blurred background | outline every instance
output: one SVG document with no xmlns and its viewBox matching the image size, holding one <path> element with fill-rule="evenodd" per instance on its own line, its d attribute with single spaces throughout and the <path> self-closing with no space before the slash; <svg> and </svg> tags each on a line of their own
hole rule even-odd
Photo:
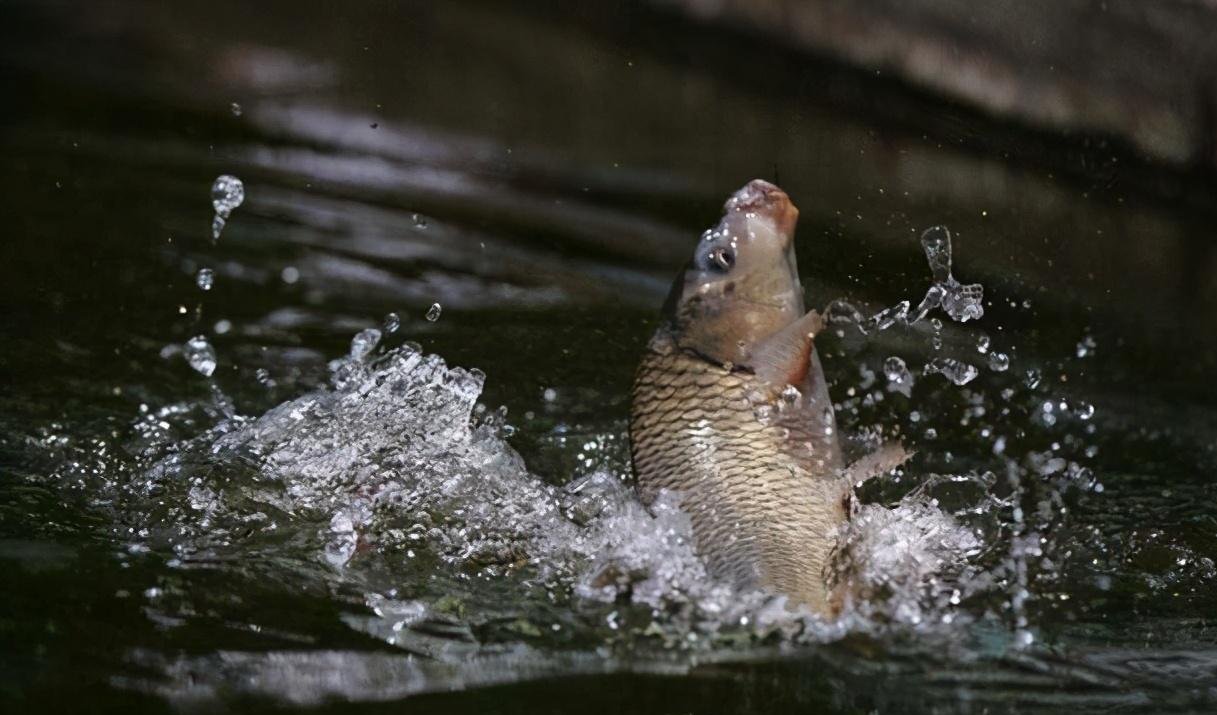
<svg viewBox="0 0 1217 715">
<path fill-rule="evenodd" d="M 88 488 L 62 476 L 78 445 L 129 422 L 139 406 L 208 399 L 209 388 L 184 366 L 177 345 L 203 333 L 220 356 L 215 378 L 244 414 L 256 414 L 325 381 L 327 360 L 346 352 L 352 334 L 395 315 L 398 336 L 489 376 L 482 399 L 517 416 L 514 444 L 536 475 L 560 485 L 582 459 L 555 434 L 600 434 L 622 458 L 630 379 L 663 297 L 700 231 L 716 221 L 724 197 L 753 177 L 779 182 L 801 210 L 797 249 L 811 305 L 843 297 L 868 312 L 923 294 L 929 276 L 916 237 L 940 223 L 954 232 L 956 275 L 986 287 L 986 331 L 1014 360 L 1013 372 L 1040 371 L 1062 395 L 1085 395 L 1104 417 L 1098 470 L 1126 477 L 1123 507 L 1095 507 L 1113 570 L 1135 581 L 1112 612 L 1125 615 L 1129 629 L 1094 642 L 1139 643 L 1145 613 L 1170 614 L 1171 658 L 1209 638 L 1217 515 L 1212 473 L 1217 368 L 1217 6 L 1210 0 L 968 0 L 641 0 L 580 4 L 532 2 L 32 2 L 0 4 L 0 150 L 0 300 L 4 505 L 0 506 L 0 557 L 13 565 L 4 600 L 0 694 L 16 703 L 68 707 L 87 694 L 103 706 L 160 709 L 164 702 L 123 684 L 149 667 L 124 655 L 136 651 L 209 653 L 229 642 L 205 623 L 173 636 L 125 598 L 132 572 L 154 581 L 164 566 L 114 561 L 115 522 L 99 515 Z M 483 709 L 600 692 L 609 711 L 618 692 L 644 693 L 655 710 L 827 703 L 846 712 L 905 701 L 858 698 L 861 670 L 809 682 L 791 664 L 775 660 L 750 671 L 706 672 L 704 682 L 638 675 L 626 692 L 610 677 L 438 700 L 436 707 Z M 209 186 L 220 173 L 242 178 L 246 197 L 214 242 Z M 1212 702 L 1217 658 L 1209 646 L 1174 684 L 1190 704 Z M 322 597 L 303 631 L 328 628 L 342 602 Z M 318 637 L 323 647 L 367 646 L 346 632 Z M 1162 674 L 1120 659 L 1120 679 Z M 977 339 L 948 324 L 948 344 Z M 1043 628 L 1083 619 L 1055 611 Z M 930 355 L 926 341 L 903 345 L 908 354 Z M 199 268 L 212 270 L 215 284 L 200 290 Z"/>
</svg>

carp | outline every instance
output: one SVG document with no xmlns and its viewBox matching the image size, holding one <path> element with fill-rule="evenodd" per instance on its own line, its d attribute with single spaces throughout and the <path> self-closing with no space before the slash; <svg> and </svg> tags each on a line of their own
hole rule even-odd
<svg viewBox="0 0 1217 715">
<path fill-rule="evenodd" d="M 740 588 L 760 586 L 821 614 L 831 614 L 841 606 L 828 573 L 839 529 L 848 519 L 853 472 L 845 466 L 825 377 L 815 346 L 815 337 L 826 325 L 817 311 L 806 311 L 792 242 L 798 212 L 786 193 L 771 183 L 754 179 L 727 200 L 720 223 L 702 234 L 691 260 L 675 282 L 664 307 L 662 321 L 645 349 L 633 386 L 629 432 L 636 485 L 644 503 L 651 503 L 662 489 L 675 492 L 692 523 L 695 546 L 711 574 Z M 904 457 L 888 454 L 869 460 L 866 470 L 891 468 Z"/>
</svg>

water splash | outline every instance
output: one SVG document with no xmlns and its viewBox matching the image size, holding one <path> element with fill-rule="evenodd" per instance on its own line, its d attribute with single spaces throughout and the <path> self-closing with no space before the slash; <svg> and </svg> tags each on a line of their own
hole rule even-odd
<svg viewBox="0 0 1217 715">
<path fill-rule="evenodd" d="M 245 196 L 243 182 L 237 177 L 225 174 L 216 178 L 211 189 L 211 198 L 215 214 L 212 223 L 212 235 L 213 243 L 218 240 L 232 211 L 243 203 Z"/>
<path fill-rule="evenodd" d="M 861 535 L 844 578 L 856 580 L 857 588 L 877 595 L 863 620 L 827 624 L 759 590 L 738 590 L 711 577 L 694 549 L 691 527 L 676 494 L 661 494 L 648 510 L 626 482 L 626 464 L 591 470 L 560 488 L 535 477 L 503 438 L 509 431 L 502 410 L 487 410 L 477 402 L 485 377 L 480 371 L 453 368 L 411 344 L 379 352 L 380 331 L 368 328 L 353 337 L 349 354 L 331 362 L 331 385 L 282 404 L 254 420 L 231 417 L 192 442 L 174 445 L 140 477 L 157 488 L 166 504 L 176 500 L 164 489 L 181 489 L 180 503 L 191 505 L 162 522 L 142 508 L 131 517 L 152 534 L 172 530 L 178 558 L 212 558 L 268 539 L 277 544 L 290 530 L 293 545 L 311 544 L 317 560 L 341 580 L 370 578 L 362 563 L 382 557 L 420 563 L 419 569 L 394 570 L 363 587 L 376 614 L 347 619 L 349 625 L 404 648 L 434 641 L 434 618 L 447 574 L 470 574 L 525 591 L 507 598 L 529 604 L 531 589 L 541 588 L 549 600 L 584 602 L 574 612 L 603 607 L 593 633 L 604 629 L 678 650 L 707 650 L 767 638 L 815 641 L 839 637 L 844 629 L 873 627 L 872 614 L 889 613 L 888 620 L 912 622 L 896 613 L 924 613 L 932 604 L 916 605 L 935 564 L 961 562 L 962 554 L 946 555 L 961 541 L 943 538 L 951 519 L 940 511 L 931 519 L 925 504 L 891 518 L 913 520 L 897 545 Z M 939 555 L 905 569 L 897 592 L 891 577 L 879 584 L 878 555 L 856 551 L 873 547 Z M 442 627 L 470 628 L 461 618 Z M 394 592 L 431 595 L 395 597 Z M 793 390 L 782 400 L 798 400 Z"/>
<path fill-rule="evenodd" d="M 952 274 L 952 251 L 950 231 L 944 226 L 934 226 L 922 233 L 921 241 L 935 284 L 927 294 L 925 302 L 931 300 L 938 302 L 946 313 L 955 321 L 962 322 L 981 318 L 984 314 L 983 305 L 983 286 L 979 284 L 961 285 Z"/>
<path fill-rule="evenodd" d="M 865 328 L 864 332 L 868 332 L 878 330 L 885 330 L 898 322 L 908 325 L 908 319 L 909 301 L 902 301 L 896 305 L 883 310 L 868 319 L 865 323 Z"/>
<path fill-rule="evenodd" d="M 920 302 L 910 311 L 911 301 L 904 300 L 865 319 L 856 308 L 839 299 L 828 306 L 828 321 L 835 324 L 855 323 L 863 334 L 885 330 L 897 324 L 909 326 L 924 320 L 935 309 L 941 309 L 954 321 L 965 322 L 983 317 L 983 287 L 980 283 L 963 285 L 952 275 L 952 252 L 950 231 L 944 226 L 935 226 L 922 233 L 921 241 L 931 272 L 933 282 Z M 936 350 L 941 347 L 941 339 L 937 338 Z M 935 329 L 942 328 L 939 321 Z"/>
<path fill-rule="evenodd" d="M 950 358 L 936 358 L 925 365 L 926 373 L 939 373 L 956 385 L 961 386 L 966 385 L 977 377 L 979 373 L 978 369 L 971 364 Z"/>
</svg>

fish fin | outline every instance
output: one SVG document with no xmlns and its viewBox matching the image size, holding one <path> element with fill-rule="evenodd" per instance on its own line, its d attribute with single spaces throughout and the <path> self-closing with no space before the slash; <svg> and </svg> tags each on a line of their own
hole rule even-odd
<svg viewBox="0 0 1217 715">
<path fill-rule="evenodd" d="M 844 474 L 848 480 L 849 484 L 854 485 L 874 477 L 885 474 L 907 462 L 915 453 L 907 451 L 901 443 L 897 442 L 883 443 L 877 450 L 859 458 L 845 468 Z"/>
<path fill-rule="evenodd" d="M 755 374 L 765 384 L 779 392 L 786 384 L 798 386 L 804 383 L 810 368 L 814 336 L 824 328 L 826 324 L 822 316 L 816 310 L 811 310 L 801 318 L 765 339 L 754 348 L 750 362 Z"/>
</svg>

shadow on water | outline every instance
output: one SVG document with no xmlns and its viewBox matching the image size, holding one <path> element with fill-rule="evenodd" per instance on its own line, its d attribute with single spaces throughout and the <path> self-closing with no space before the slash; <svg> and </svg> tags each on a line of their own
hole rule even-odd
<svg viewBox="0 0 1217 715">
<path fill-rule="evenodd" d="M 410 703 L 450 711 L 772 711 L 801 706 L 846 712 L 1203 709 L 1216 697 L 1217 653 L 1212 646 L 1217 513 L 1212 477 L 1217 276 L 1212 178 L 1154 166 L 1102 137 L 1042 136 L 828 63 L 769 48 L 757 37 L 698 29 L 630 2 L 581 15 L 466 1 L 428 6 L 204 3 L 167 7 L 118 2 L 51 6 L 12 2 L 2 12 L 0 54 L 10 107 L 1 121 L 2 269 L 0 559 L 8 570 L 0 699 L 25 707 L 79 705 L 149 712 L 178 707 L 379 711 Z M 332 514 L 266 498 L 255 454 L 216 447 L 236 435 L 274 454 L 292 441 L 250 438 L 252 418 L 322 386 L 355 333 L 398 314 L 388 350 L 413 340 L 448 363 L 485 370 L 482 404 L 507 406 L 513 432 L 495 424 L 487 454 L 513 468 L 507 438 L 539 480 L 535 500 L 564 499 L 568 482 L 625 470 L 624 424 L 633 369 L 668 284 L 727 193 L 752 176 L 779 179 L 801 208 L 798 253 L 811 304 L 844 298 L 869 312 L 924 293 L 928 274 L 916 238 L 932 224 L 952 227 L 957 273 L 986 287 L 983 321 L 828 339 L 824 357 L 845 422 L 884 427 L 919 450 L 919 475 L 996 473 L 992 511 L 911 478 L 867 486 L 868 499 L 893 506 L 917 485 L 986 535 L 993 583 L 963 599 L 970 629 L 928 635 L 913 627 L 817 640 L 728 632 L 726 647 L 636 646 L 698 631 L 677 606 L 651 633 L 628 597 L 588 606 L 566 592 L 584 578 L 577 565 L 551 582 L 491 560 L 454 566 L 438 545 L 405 569 L 406 526 L 377 511 L 381 551 L 352 541 L 356 566 L 337 570 L 322 557 Z M 967 391 L 919 373 L 909 399 L 870 385 L 892 354 L 916 367 L 943 352 L 983 368 Z M 178 345 L 204 333 L 220 356 L 214 383 L 250 421 L 226 423 L 207 382 L 184 365 Z M 223 172 L 241 177 L 247 197 L 213 244 L 207 188 Z M 1029 534 L 1043 540 L 1030 574 L 998 553 Z M 229 484 L 212 525 L 187 484 Z M 979 334 L 1010 356 L 1009 371 L 986 370 Z M 293 526 L 274 534 L 260 518 L 277 508 Z M 1016 458 L 1023 480 L 1006 480 L 1003 452 Z M 1092 475 L 1062 488 L 1067 462 Z M 398 609 L 396 639 L 376 610 Z M 1020 629 L 1035 633 L 1032 649 L 1011 646 Z M 215 286 L 200 291 L 196 273 L 212 268 Z M 195 528 L 177 542 L 160 532 Z M 154 468 L 181 480 L 154 481 Z"/>
</svg>

